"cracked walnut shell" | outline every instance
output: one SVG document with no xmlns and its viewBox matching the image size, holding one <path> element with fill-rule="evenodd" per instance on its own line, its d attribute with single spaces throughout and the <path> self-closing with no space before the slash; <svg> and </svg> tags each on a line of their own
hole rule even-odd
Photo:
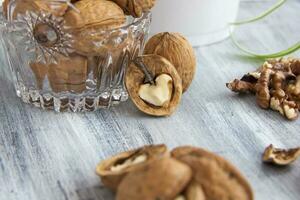
<svg viewBox="0 0 300 200">
<path fill-rule="evenodd" d="M 254 200 L 252 189 L 247 181 L 235 167 L 223 158 L 219 156 L 207 151 L 203 149 L 192 147 L 186 146 L 176 148 L 171 152 L 171 156 L 188 165 L 191 167 L 194 175 L 193 180 L 200 184 L 203 190 L 206 199 L 213 199 L 236 200 Z"/>
<path fill-rule="evenodd" d="M 168 157 L 168 158 L 157 159 L 149 164 L 144 166 L 133 173 L 129 173 L 121 182 L 117 191 L 117 200 L 153 200 L 157 199 L 168 200 L 174 200 L 177 195 L 184 189 L 189 182 L 192 176 L 192 172 L 190 167 L 172 158 Z"/>
<path fill-rule="evenodd" d="M 288 150 L 276 148 L 271 144 L 265 150 L 263 156 L 263 161 L 267 163 L 271 163 L 277 165 L 287 165 L 293 162 L 299 157 L 300 157 L 300 146 L 299 148 L 289 149 Z"/>
<path fill-rule="evenodd" d="M 140 57 L 150 73 L 156 77 L 162 74 L 168 74 L 172 78 L 173 88 L 172 94 L 171 98 L 169 102 L 163 106 L 155 106 L 146 102 L 139 96 L 139 92 L 140 86 L 144 84 L 145 79 L 145 75 L 141 69 L 135 63 L 131 63 L 129 67 L 127 68 L 125 77 L 125 81 L 127 89 L 131 99 L 138 108 L 138 109 L 147 114 L 155 116 L 167 116 L 172 114 L 175 110 L 179 104 L 181 99 L 182 93 L 182 88 L 181 79 L 176 70 L 174 66 L 166 59 L 160 56 L 156 55 L 145 55 Z"/>
<path fill-rule="evenodd" d="M 116 190 L 119 184 L 124 177 L 126 175 L 130 172 L 136 171 L 139 168 L 151 162 L 156 159 L 169 156 L 169 153 L 165 145 L 148 145 L 150 146 L 145 146 L 137 149 L 121 153 L 99 163 L 96 170 L 97 174 L 100 176 L 102 181 L 104 185 L 114 190 Z"/>
</svg>

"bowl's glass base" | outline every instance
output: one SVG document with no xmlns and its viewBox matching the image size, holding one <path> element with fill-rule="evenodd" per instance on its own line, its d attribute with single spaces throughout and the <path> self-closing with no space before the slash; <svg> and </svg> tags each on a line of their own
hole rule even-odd
<svg viewBox="0 0 300 200">
<path fill-rule="evenodd" d="M 123 89 L 114 89 L 108 92 L 103 92 L 98 94 L 93 93 L 92 95 L 83 94 L 85 95 L 70 95 L 68 92 L 68 95 L 61 94 L 57 95 L 56 94 L 48 93 L 41 94 L 39 90 L 35 90 L 27 88 L 22 84 L 19 84 L 16 88 L 17 95 L 21 98 L 23 102 L 34 105 L 36 107 L 41 108 L 45 110 L 53 110 L 57 112 L 79 112 L 94 111 L 101 108 L 108 108 L 119 103 L 127 100 L 128 96 L 127 92 Z"/>
</svg>

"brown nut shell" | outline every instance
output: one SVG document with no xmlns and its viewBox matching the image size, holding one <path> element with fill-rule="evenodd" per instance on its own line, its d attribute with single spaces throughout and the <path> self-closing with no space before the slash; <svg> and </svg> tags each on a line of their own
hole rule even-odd
<svg viewBox="0 0 300 200">
<path fill-rule="evenodd" d="M 75 3 L 74 5 L 76 9 L 70 9 L 65 15 L 66 26 L 69 28 L 69 32 L 73 37 L 73 47 L 76 51 L 78 53 L 85 55 L 97 55 L 102 54 L 106 52 L 103 42 L 107 40 L 107 34 L 102 32 L 103 31 L 114 29 L 121 26 L 126 22 L 126 18 L 122 9 L 118 5 L 111 1 L 105 0 L 82 0 Z M 117 36 L 110 35 L 111 38 Z"/>
<path fill-rule="evenodd" d="M 141 57 L 143 62 L 146 66 L 149 72 L 153 74 L 155 77 L 161 74 L 167 74 L 171 76 L 173 83 L 173 93 L 170 102 L 166 105 L 162 107 L 158 107 L 147 103 L 140 98 L 138 93 L 140 86 L 144 83 L 145 77 L 144 73 L 142 71 L 136 64 L 132 63 L 130 65 L 126 70 L 125 81 L 126 86 L 131 99 L 137 107 L 138 109 L 147 114 L 155 116 L 167 116 L 172 114 L 176 109 L 180 102 L 182 94 L 182 90 L 181 79 L 177 72 L 175 68 L 169 61 L 162 57 L 158 55 L 145 55 Z"/>
<path fill-rule="evenodd" d="M 39 88 L 43 88 L 43 81 L 45 77 L 46 72 L 51 87 L 54 92 L 63 92 L 68 91 L 72 92 L 79 93 L 83 92 L 86 88 L 87 70 L 87 58 L 79 55 L 73 54 L 68 57 L 60 56 L 58 57 L 57 64 L 53 63 L 49 64 L 35 63 L 30 63 L 30 66 L 36 78 L 36 81 Z"/>
<path fill-rule="evenodd" d="M 116 190 L 119 184 L 124 177 L 126 175 L 130 172 L 136 171 L 139 168 L 151 162 L 156 159 L 158 159 L 164 157 L 169 157 L 169 153 L 166 146 L 162 144 L 160 145 L 150 145 L 139 148 L 138 149 L 125 152 L 116 155 L 108 159 L 104 160 L 97 165 L 96 172 L 101 178 L 103 184 L 109 188 L 115 190 Z M 126 160 L 140 155 L 145 155 L 147 156 L 147 160 L 143 163 L 141 163 L 129 166 L 126 168 L 120 171 L 116 172 L 110 170 L 113 165 L 119 164 L 126 161 Z"/>
<path fill-rule="evenodd" d="M 35 12 L 41 12 L 50 13 L 56 16 L 63 16 L 67 10 L 68 8 L 68 4 L 64 2 L 45 1 L 37 0 L 17 0 L 19 1 L 15 1 L 14 5 L 12 5 L 13 10 L 12 11 L 12 19 L 16 19 L 19 14 L 24 14 L 28 11 Z M 3 11 L 5 16 L 7 17 L 7 13 L 10 1 L 11 0 L 5 0 L 3 3 Z"/>
<path fill-rule="evenodd" d="M 174 33 L 164 32 L 165 33 L 160 33 L 150 38 L 146 44 L 144 51 L 144 54 L 154 54 L 159 55 L 165 58 L 171 62 L 175 67 L 182 80 L 182 84 L 183 92 L 187 90 L 191 83 L 194 77 L 196 70 L 196 57 L 193 48 L 190 44 L 185 37 L 178 33 Z"/>
<path fill-rule="evenodd" d="M 287 149 L 288 150 L 276 148 L 271 144 L 265 150 L 263 156 L 263 160 L 264 162 L 282 166 L 291 164 L 293 162 L 299 158 L 300 156 L 300 146 L 299 148 Z"/>
<path fill-rule="evenodd" d="M 203 190 L 205 194 L 206 199 L 212 199 L 235 200 L 254 200 L 252 189 L 247 181 L 235 167 L 223 158 L 219 156 L 200 148 L 186 146 L 184 147 L 175 148 L 171 153 L 172 156 L 177 159 L 188 165 L 192 168 L 194 176 L 194 180 L 201 185 Z"/>
<path fill-rule="evenodd" d="M 141 17 L 143 12 L 149 11 L 155 4 L 155 0 L 112 0 L 115 2 L 122 8 L 127 15 L 130 15 L 134 17 Z"/>
<path fill-rule="evenodd" d="M 188 183 L 191 178 L 192 174 L 190 167 L 174 159 L 170 158 L 161 158 L 163 159 L 158 159 L 141 168 L 133 173 L 128 174 L 121 182 L 117 191 L 117 195 L 116 200 L 155 200 L 159 199 L 164 200 L 173 200 L 185 187 Z"/>
</svg>

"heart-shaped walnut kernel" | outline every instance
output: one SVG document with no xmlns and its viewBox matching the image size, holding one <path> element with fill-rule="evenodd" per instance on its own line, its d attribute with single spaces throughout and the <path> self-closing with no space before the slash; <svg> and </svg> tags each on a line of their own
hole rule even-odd
<svg viewBox="0 0 300 200">
<path fill-rule="evenodd" d="M 251 188 L 249 184 L 246 180 L 236 168 L 223 158 L 216 155 L 203 149 L 192 147 L 187 146 L 183 147 L 179 147 L 175 149 L 171 152 L 172 157 L 173 157 L 188 165 L 192 168 L 194 176 L 193 180 L 200 184 L 204 192 L 206 199 L 247 200 L 253 200 L 253 193 Z"/>
<path fill-rule="evenodd" d="M 146 55 L 139 57 L 147 68 L 148 71 L 156 78 L 160 77 L 160 75 L 164 75 L 161 77 L 166 77 L 166 80 L 163 81 L 168 91 L 160 95 L 167 96 L 166 98 L 159 97 L 160 101 L 164 98 L 163 102 L 160 102 L 159 106 L 153 105 L 154 103 L 143 99 L 144 95 L 140 96 L 141 92 L 140 92 L 142 87 L 143 89 L 146 76 L 142 69 L 135 63 L 131 63 L 129 67 L 127 68 L 126 73 L 125 81 L 128 92 L 132 100 L 139 110 L 147 114 L 155 116 L 164 116 L 171 115 L 175 110 L 179 104 L 181 99 L 182 92 L 182 88 L 181 79 L 172 63 L 160 56 L 156 55 Z M 171 89 L 173 91 L 170 98 L 168 93 Z M 172 89 L 170 86 L 167 86 L 172 80 Z M 160 94 L 152 94 L 152 101 L 155 95 L 156 96 Z M 146 87 L 151 88 L 151 84 Z M 168 79 L 169 76 L 173 80 Z M 148 97 L 151 96 L 148 92 Z M 156 88 L 153 85 L 152 88 Z"/>
<path fill-rule="evenodd" d="M 126 152 L 121 153 L 99 163 L 96 170 L 97 174 L 100 176 L 102 181 L 104 185 L 114 190 L 116 190 L 119 184 L 124 177 L 126 175 L 130 172 L 134 172 L 135 171 L 142 166 L 143 166 L 156 159 L 164 157 L 169 157 L 169 153 L 165 145 L 148 145 L 150 146 L 145 146 L 138 149 Z"/>
<path fill-rule="evenodd" d="M 160 74 L 155 80 L 155 84 L 151 84 L 149 83 L 142 85 L 141 86 L 139 90 L 139 96 L 145 101 L 155 106 L 164 106 L 164 105 L 169 103 L 171 99 L 172 95 L 173 87 L 173 83 L 172 79 L 169 75 L 165 74 Z"/>
</svg>

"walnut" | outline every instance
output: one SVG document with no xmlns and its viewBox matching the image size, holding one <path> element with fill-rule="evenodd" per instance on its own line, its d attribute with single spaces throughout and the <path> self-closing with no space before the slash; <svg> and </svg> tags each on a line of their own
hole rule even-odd
<svg viewBox="0 0 300 200">
<path fill-rule="evenodd" d="M 300 66 L 300 62 L 298 59 L 286 58 L 288 59 L 281 58 L 283 59 L 276 59 L 270 60 L 264 63 L 258 70 L 253 73 L 249 73 L 245 75 L 239 80 L 235 79 L 231 82 L 226 84 L 227 87 L 234 92 L 243 93 L 248 92 L 256 94 L 257 104 L 262 108 L 266 109 L 270 108 L 273 110 L 277 111 L 288 119 L 293 120 L 297 118 L 299 114 L 300 106 L 300 74 L 297 78 L 298 66 Z"/>
<path fill-rule="evenodd" d="M 278 165 L 287 165 L 293 162 L 299 157 L 300 157 L 300 147 L 291 149 L 283 149 L 275 148 L 271 143 L 265 150 L 263 154 L 263 160 L 264 162 L 273 164 Z"/>
<path fill-rule="evenodd" d="M 99 163 L 96 170 L 97 174 L 100 176 L 102 181 L 104 185 L 114 190 L 116 190 L 120 183 L 123 178 L 130 172 L 136 171 L 139 168 L 151 162 L 156 159 L 159 159 L 163 157 L 169 157 L 169 153 L 165 145 L 149 145 L 151 146 L 146 146 L 133 150 L 121 153 Z"/>
<path fill-rule="evenodd" d="M 87 59 L 79 55 L 74 54 L 67 57 L 62 56 L 58 57 L 57 64 L 53 63 L 49 64 L 35 63 L 30 63 L 30 66 L 36 78 L 37 84 L 39 88 L 43 88 L 43 83 L 46 73 L 51 87 L 54 92 L 61 92 L 68 91 L 72 92 L 79 93 L 83 92 L 86 88 L 87 70 Z"/>
<path fill-rule="evenodd" d="M 107 51 L 107 45 L 103 43 L 108 41 L 107 34 L 105 31 L 117 28 L 121 26 L 126 22 L 126 18 L 122 9 L 118 5 L 111 1 L 105 0 L 80 0 L 82 1 L 77 1 L 74 5 L 76 9 L 69 9 L 65 15 L 65 23 L 68 28 L 70 33 L 73 37 L 73 47 L 77 53 L 84 55 L 101 55 Z M 115 36 L 111 35 L 109 37 L 113 38 Z M 118 32 L 114 33 L 118 35 Z"/>
<path fill-rule="evenodd" d="M 134 17 L 141 17 L 143 12 L 149 11 L 155 4 L 155 0 L 111 0 L 117 3 L 124 11 L 125 13 Z"/>
<path fill-rule="evenodd" d="M 116 200 L 141 200 L 168 199 L 172 200 L 184 189 L 189 182 L 192 177 L 192 172 L 190 167 L 170 157 L 168 158 L 157 159 L 147 165 L 145 165 L 137 170 L 133 173 L 129 173 L 121 182 L 119 186 L 117 191 Z"/>
<path fill-rule="evenodd" d="M 174 66 L 179 74 L 182 80 L 182 84 L 183 92 L 187 90 L 191 83 L 194 77 L 196 69 L 196 57 L 193 49 L 191 45 L 182 35 L 178 33 L 174 33 L 164 32 L 165 33 L 160 33 L 150 38 L 146 44 L 144 51 L 144 54 L 154 54 L 159 55 L 165 58 L 171 62 Z"/>
<path fill-rule="evenodd" d="M 254 198 L 252 190 L 249 184 L 239 171 L 227 161 L 219 156 L 200 148 L 193 147 L 187 146 L 175 148 L 171 153 L 171 156 L 188 165 L 192 168 L 193 174 L 193 180 L 201 186 L 205 195 L 205 199 L 220 199 L 243 200 L 253 200 Z"/>
<path fill-rule="evenodd" d="M 162 104 L 153 105 L 150 101 L 145 101 L 145 99 L 141 98 L 141 86 L 143 86 L 147 77 L 145 73 L 140 66 L 133 62 L 129 66 L 126 71 L 125 79 L 125 83 L 129 94 L 132 100 L 139 110 L 147 114 L 155 116 L 164 116 L 171 115 L 176 109 L 180 102 L 182 93 L 182 89 L 181 80 L 175 68 L 169 61 L 162 57 L 157 55 L 146 55 L 138 58 L 144 64 L 147 69 L 152 75 L 154 79 L 163 75 L 168 75 L 170 79 L 163 81 L 164 86 L 157 89 L 162 90 L 160 89 L 165 88 L 163 92 L 159 91 L 161 92 L 155 94 L 151 93 L 147 93 L 147 96 L 152 95 L 151 99 L 153 100 L 153 98 L 160 99 L 159 101 L 164 100 Z M 146 87 L 152 87 L 149 85 L 153 85 L 155 91 L 155 83 L 151 83 Z M 172 86 L 168 85 L 172 82 Z M 171 90 L 171 98 L 169 93 Z M 167 96 L 162 98 L 162 95 Z M 161 95 L 158 98 L 157 95 Z"/>
<path fill-rule="evenodd" d="M 43 12 L 50 13 L 56 16 L 63 16 L 66 12 L 68 8 L 68 4 L 65 2 L 46 1 L 36 0 L 23 0 L 15 1 L 5 0 L 3 3 L 3 8 L 4 14 L 6 17 L 10 17 L 12 19 L 16 19 L 18 15 L 22 14 L 21 15 L 26 13 L 27 11 L 38 12 L 42 11 Z M 12 16 L 7 16 L 8 11 L 10 4 L 14 4 L 11 7 L 12 11 L 11 12 Z"/>
</svg>

